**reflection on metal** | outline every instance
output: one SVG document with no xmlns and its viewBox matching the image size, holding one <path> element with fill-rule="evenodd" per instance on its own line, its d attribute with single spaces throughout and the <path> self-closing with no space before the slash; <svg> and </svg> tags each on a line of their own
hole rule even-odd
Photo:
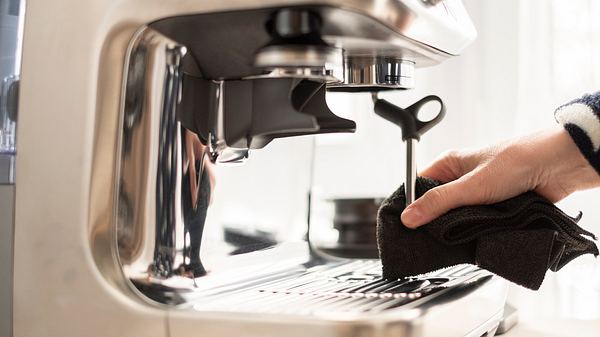
<svg viewBox="0 0 600 337">
<path fill-rule="evenodd" d="M 268 40 L 261 20 L 269 15 L 270 10 L 257 10 L 246 13 L 226 13 L 163 19 L 140 30 L 134 37 L 126 56 L 120 134 L 116 167 L 114 245 L 119 268 L 134 295 L 151 304 L 173 306 L 173 315 L 183 311 L 192 318 L 207 312 L 224 312 L 224 323 L 237 322 L 248 313 L 267 313 L 274 322 L 292 314 L 298 322 L 319 317 L 318 324 L 341 325 L 353 334 L 359 327 L 401 329 L 397 335 L 438 336 L 440 331 L 429 331 L 446 311 L 477 305 L 478 313 L 453 317 L 456 335 L 472 331 L 482 332 L 492 331 L 498 323 L 505 296 L 505 283 L 484 271 L 465 266 L 402 280 L 382 280 L 377 260 L 339 259 L 326 254 L 306 241 L 290 242 L 306 234 L 307 225 L 302 202 L 310 187 L 310 179 L 304 179 L 299 172 L 309 174 L 309 156 L 303 157 L 300 152 L 289 154 L 290 164 L 279 156 L 264 159 L 263 166 L 248 165 L 237 175 L 219 168 L 219 183 L 230 189 L 215 190 L 215 164 L 244 162 L 250 150 L 263 148 L 274 139 L 316 133 L 353 131 L 356 124 L 334 115 L 325 105 L 325 86 L 330 83 L 328 76 L 338 76 L 327 67 L 328 57 L 320 59 L 319 66 L 298 63 L 291 67 L 280 59 L 260 68 L 253 67 L 257 50 L 266 45 L 245 37 L 243 41 L 218 40 L 239 53 L 221 53 L 226 60 L 206 57 L 216 48 L 205 48 L 204 39 L 208 42 L 224 27 L 221 15 L 232 15 L 227 22 L 233 26 L 253 15 L 247 34 Z M 445 58 L 446 54 L 406 39 L 390 39 L 390 31 L 373 24 L 372 19 L 350 11 L 320 8 L 319 12 L 329 19 L 323 28 L 336 33 L 326 37 L 329 44 L 340 48 L 333 58 L 338 66 L 345 51 L 401 54 L 408 46 L 426 56 Z M 361 84 L 401 87 L 412 69 L 408 61 L 397 58 L 373 58 L 378 64 L 389 66 Z M 300 223 L 288 216 L 290 204 L 301 213 Z M 221 322 L 193 321 L 194 326 L 214 328 Z M 217 203 L 223 216 L 231 215 L 233 219 L 211 218 Z M 250 200 L 263 188 L 270 199 Z M 294 179 L 295 189 L 276 185 Z M 251 326 L 272 326 L 269 322 L 248 321 Z M 235 49 L 244 41 L 249 39 L 251 48 Z M 354 27 L 368 34 L 357 40 Z M 346 18 L 352 18 L 356 24 L 348 27 Z M 299 235 L 281 235 L 299 229 Z M 93 251 L 97 259 L 105 252 Z M 210 37 L 194 32 L 209 31 Z M 291 194 L 301 194 L 299 203 Z M 213 197 L 218 199 L 209 209 Z"/>
<path fill-rule="evenodd" d="M 154 259 L 149 268 L 153 276 L 169 277 L 173 272 L 175 255 L 175 228 L 178 209 L 175 200 L 177 195 L 181 195 L 181 179 L 178 162 L 182 159 L 181 127 L 177 121 L 176 114 L 177 101 L 180 96 L 181 72 L 181 62 L 185 49 L 179 46 L 167 46 L 165 50 L 166 66 L 163 93 L 163 103 L 158 131 L 158 158 L 156 180 L 156 231 L 155 236 Z"/>
<path fill-rule="evenodd" d="M 286 78 L 291 77 L 317 79 L 322 79 L 329 83 L 335 83 L 340 82 L 344 79 L 343 58 L 343 49 L 324 45 L 312 46 L 314 45 L 275 45 L 261 48 L 256 55 L 255 60 L 255 66 L 261 68 L 268 70 L 266 77 L 281 77 Z"/>
<path fill-rule="evenodd" d="M 370 91 L 374 91 L 388 89 L 410 89 L 414 87 L 414 74 L 415 62 L 409 60 L 381 57 L 349 57 L 345 59 L 344 68 L 344 81 L 340 83 L 330 85 L 334 90 L 343 91 L 359 91 L 363 90 Z"/>
<path fill-rule="evenodd" d="M 313 10 L 301 8 L 284 8 L 275 12 L 267 22 L 266 27 L 271 39 L 266 46 L 261 47 L 256 53 L 253 64 L 258 68 L 268 70 L 271 77 L 282 76 L 302 77 L 325 81 L 329 83 L 341 82 L 343 78 L 343 49 L 329 44 L 323 40 L 323 20 L 320 13 Z"/>
<path fill-rule="evenodd" d="M 8 70 L 12 73 L 13 69 L 0 69 L 0 184 L 14 184 L 15 180 L 16 144 L 16 131 L 18 108 L 19 76 L 15 74 L 11 74 L 3 78 L 4 72 Z M 18 63 L 21 60 L 13 62 Z M 0 23 L 3 23 L 1 19 Z"/>
<path fill-rule="evenodd" d="M 213 162 L 234 164 L 239 163 L 243 163 L 249 156 L 249 148 L 238 148 L 229 146 L 225 138 L 224 84 L 224 81 L 215 81 L 216 86 L 213 86 L 214 90 L 211 90 L 212 98 L 215 103 L 208 112 L 209 129 L 208 140 L 208 146 L 210 157 Z"/>
<path fill-rule="evenodd" d="M 245 79 L 274 78 L 290 78 L 307 79 L 317 81 L 323 81 L 329 84 L 337 83 L 340 82 L 343 77 L 338 74 L 336 75 L 333 70 L 330 70 L 324 67 L 279 67 L 275 68 L 270 68 L 266 74 L 256 75 L 246 77 Z"/>
<path fill-rule="evenodd" d="M 0 286 L 0 336 L 12 336 L 13 332 L 14 280 L 14 263 L 15 203 L 15 191 L 16 137 L 21 66 L 21 54 L 22 50 L 25 9 L 25 0 L 0 1 Z"/>
<path fill-rule="evenodd" d="M 250 146 L 260 146 L 242 142 L 230 144 L 227 140 L 227 124 L 240 123 L 240 119 L 248 117 L 251 122 L 241 135 L 255 141 L 269 142 L 272 138 L 321 132 L 353 131 L 356 125 L 352 122 L 335 116 L 326 108 L 324 83 L 291 78 L 243 80 L 235 82 L 220 80 L 205 80 L 186 74 L 189 82 L 182 81 L 186 48 L 150 28 L 145 28 L 135 36 L 128 53 L 124 87 L 120 157 L 117 176 L 117 191 L 116 248 L 120 266 L 128 280 L 149 299 L 164 303 L 181 303 L 181 292 L 196 290 L 199 278 L 207 274 L 200 255 L 203 234 L 214 183 L 211 165 L 246 161 Z M 221 249 L 231 256 L 277 245 L 277 237 L 265 242 L 253 242 L 252 233 L 223 227 L 225 238 Z M 249 117 L 231 107 L 227 116 L 225 106 L 239 99 L 230 93 L 229 100 L 224 99 L 227 87 L 230 91 L 239 88 L 253 99 L 247 101 L 253 108 Z M 184 96 L 182 90 L 183 82 L 190 86 Z M 197 128 L 204 128 L 206 137 L 196 132 Z M 190 104 L 186 111 L 181 107 L 184 102 Z M 193 83 L 200 83 L 196 92 Z M 196 101 L 199 96 L 205 100 Z"/>
<path fill-rule="evenodd" d="M 337 240 L 329 242 L 323 242 L 313 243 L 316 248 L 334 256 L 353 258 L 364 258 L 379 259 L 379 253 L 376 234 L 377 220 L 377 213 L 384 199 L 382 198 L 337 198 L 326 201 L 334 205 L 334 212 L 333 219 L 328 219 L 328 221 L 333 223 L 333 227 L 338 233 Z"/>
<path fill-rule="evenodd" d="M 381 263 L 376 260 L 346 259 L 342 260 L 324 260 L 319 263 L 277 273 L 272 272 L 270 277 L 256 277 L 218 287 L 196 298 L 191 298 L 180 310 L 194 310 L 200 313 L 217 312 L 239 317 L 246 315 L 256 315 L 280 322 L 289 322 L 287 318 L 298 322 L 298 328 L 324 324 L 337 328 L 332 336 L 419 336 L 423 337 L 444 336 L 493 336 L 502 314 L 501 308 L 506 291 L 504 281 L 474 266 L 460 265 L 426 274 L 404 279 L 386 280 L 381 278 Z M 279 325 L 270 322 L 273 335 L 280 335 Z M 285 253 L 281 251 L 272 255 Z"/>
<path fill-rule="evenodd" d="M 276 313 L 312 315 L 320 313 L 338 314 L 347 313 L 378 313 L 418 301 L 427 302 L 436 295 L 471 291 L 488 282 L 491 277 L 490 273 L 473 266 L 461 265 L 416 277 L 396 280 L 381 279 L 381 263 L 376 260 L 363 260 L 357 259 L 343 262 L 332 262 L 281 276 L 271 281 L 243 288 L 224 295 L 206 296 L 206 303 L 198 304 L 197 308 L 207 305 L 219 311 Z M 460 283 L 467 285 L 460 291 L 452 286 Z"/>
<path fill-rule="evenodd" d="M 137 37 L 130 52 L 126 83 L 119 184 L 117 230 L 118 255 L 125 274 L 140 288 L 159 284 L 151 279 L 164 280 L 176 275 L 197 277 L 205 274 L 199 252 L 206 212 L 210 198 L 210 182 L 206 161 L 206 148 L 195 133 L 185 129 L 177 119 L 177 109 L 181 93 L 182 59 L 186 52 L 185 48 L 149 30 L 143 30 Z"/>
</svg>

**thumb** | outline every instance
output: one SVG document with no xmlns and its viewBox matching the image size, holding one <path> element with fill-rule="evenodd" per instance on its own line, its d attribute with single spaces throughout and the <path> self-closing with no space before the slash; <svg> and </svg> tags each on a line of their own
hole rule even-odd
<svg viewBox="0 0 600 337">
<path fill-rule="evenodd" d="M 472 203 L 476 202 L 477 199 L 471 191 L 476 189 L 469 188 L 473 183 L 473 179 L 468 179 L 466 175 L 462 178 L 445 184 L 432 189 L 428 191 L 405 209 L 401 216 L 401 220 L 404 225 L 410 228 L 416 228 L 431 221 L 444 214 L 452 209 Z"/>
</svg>

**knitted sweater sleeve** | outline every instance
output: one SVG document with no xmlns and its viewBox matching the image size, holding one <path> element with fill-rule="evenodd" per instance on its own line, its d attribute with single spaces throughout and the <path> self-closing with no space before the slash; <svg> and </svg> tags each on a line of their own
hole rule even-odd
<svg viewBox="0 0 600 337">
<path fill-rule="evenodd" d="M 555 118 L 569 133 L 578 147 L 589 162 L 600 175 L 600 91 L 593 94 L 587 94 L 564 105 L 555 110 Z"/>
</svg>

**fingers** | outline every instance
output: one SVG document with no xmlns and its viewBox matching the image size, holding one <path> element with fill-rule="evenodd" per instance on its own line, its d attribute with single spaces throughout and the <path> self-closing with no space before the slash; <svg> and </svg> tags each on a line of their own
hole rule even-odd
<svg viewBox="0 0 600 337">
<path fill-rule="evenodd" d="M 577 189 L 563 182 L 581 179 L 582 172 L 574 169 L 573 163 L 578 159 L 562 160 L 569 157 L 569 153 L 579 153 L 575 151 L 561 151 L 561 137 L 566 136 L 561 129 L 562 134 L 557 132 L 536 135 L 499 144 L 475 152 L 448 152 L 420 174 L 446 183 L 428 191 L 405 209 L 401 216 L 402 223 L 409 228 L 415 228 L 430 222 L 451 210 L 463 206 L 489 204 L 511 198 L 527 191 L 534 190 L 554 202 L 563 198 Z M 570 164 L 565 171 L 557 176 L 557 165 L 565 162 Z"/>
<path fill-rule="evenodd" d="M 483 159 L 482 158 L 482 154 L 478 152 L 448 151 L 443 154 L 430 165 L 419 173 L 420 176 L 423 176 L 445 183 L 455 180 L 461 177 L 471 171 L 479 165 Z"/>
<path fill-rule="evenodd" d="M 401 216 L 402 223 L 409 228 L 415 228 L 427 223 L 445 213 L 451 209 L 464 205 L 463 197 L 464 193 L 461 188 L 462 183 L 458 181 L 451 182 L 437 187 L 428 191 L 405 209 Z"/>
<path fill-rule="evenodd" d="M 486 181 L 486 173 L 482 170 L 464 176 L 458 179 L 432 189 L 428 191 L 405 209 L 401 216 L 402 223 L 409 228 L 415 228 L 430 222 L 442 215 L 455 208 L 468 205 L 483 204 L 489 203 L 490 197 L 490 187 L 482 183 Z"/>
<path fill-rule="evenodd" d="M 429 191 L 404 210 L 401 216 L 401 219 L 404 225 L 411 228 L 415 228 L 429 222 L 438 216 L 446 212 L 448 208 L 453 206 L 458 200 L 453 194 L 457 194 L 458 186 L 456 180 L 465 174 L 465 165 L 463 165 L 463 155 L 457 151 L 450 151 L 443 154 L 428 167 L 419 173 L 420 176 L 424 176 L 441 182 L 446 184 Z"/>
<path fill-rule="evenodd" d="M 403 224 L 411 228 L 415 228 L 427 223 L 455 208 L 467 205 L 487 203 L 491 198 L 493 188 L 489 186 L 490 176 L 494 171 L 488 167 L 489 154 L 493 152 L 490 148 L 476 151 L 449 151 L 444 154 L 430 166 L 423 170 L 419 175 L 440 181 L 444 184 L 428 191 L 405 209 L 401 216 Z"/>
</svg>

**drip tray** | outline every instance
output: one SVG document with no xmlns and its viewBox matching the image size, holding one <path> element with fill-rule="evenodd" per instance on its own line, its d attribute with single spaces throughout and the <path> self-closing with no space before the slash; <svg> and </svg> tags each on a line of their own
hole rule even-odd
<svg viewBox="0 0 600 337">
<path fill-rule="evenodd" d="M 395 308 L 415 306 L 433 299 L 440 292 L 451 290 L 477 288 L 493 277 L 489 272 L 470 265 L 461 265 L 421 276 L 396 280 L 386 280 L 381 278 L 381 262 L 373 260 L 354 260 L 346 263 L 325 265 L 308 268 L 305 272 L 289 275 L 235 292 L 217 296 L 204 304 L 213 310 L 226 311 L 255 312 L 281 314 L 298 314 L 302 315 L 344 313 L 377 313 Z"/>
<path fill-rule="evenodd" d="M 397 337 L 410 336 L 430 337 L 437 336 L 493 336 L 501 319 L 507 291 L 507 282 L 486 271 L 470 265 L 460 265 L 427 274 L 396 280 L 384 280 L 381 276 L 381 264 L 379 260 L 337 260 L 317 263 L 248 281 L 241 281 L 206 292 L 202 296 L 187 299 L 187 305 L 179 307 L 171 312 L 171 327 L 176 331 L 175 336 L 188 336 L 202 319 L 203 326 L 215 336 L 237 336 L 240 331 L 245 331 L 247 336 L 300 336 L 313 335 L 322 337 L 333 336 L 393 336 Z"/>
</svg>

